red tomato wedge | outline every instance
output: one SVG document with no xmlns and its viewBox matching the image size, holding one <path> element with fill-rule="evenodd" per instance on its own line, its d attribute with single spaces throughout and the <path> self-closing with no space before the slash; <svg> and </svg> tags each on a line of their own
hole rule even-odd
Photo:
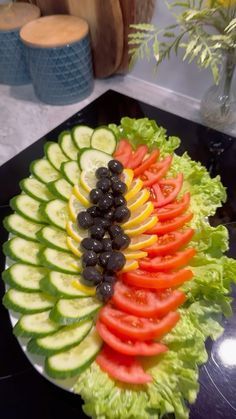
<svg viewBox="0 0 236 419">
<path fill-rule="evenodd" d="M 194 214 L 190 212 L 181 215 L 170 220 L 163 221 L 161 222 L 157 222 L 155 226 L 146 232 L 148 234 L 152 234 L 163 235 L 179 229 L 181 228 L 188 222 L 192 219 L 193 215 Z"/>
<path fill-rule="evenodd" d="M 144 371 L 142 366 L 140 362 L 134 357 L 128 356 L 117 352 L 105 344 L 104 346 L 99 354 L 96 359 L 97 364 L 99 365 L 101 369 L 107 373 L 110 377 L 123 382 L 134 384 L 144 384 L 148 383 L 152 381 L 152 377 Z"/>
<path fill-rule="evenodd" d="M 132 155 L 131 158 L 126 167 L 131 168 L 129 169 L 134 169 L 138 167 L 141 163 L 143 160 L 145 156 L 148 152 L 148 147 L 145 145 L 140 145 Z"/>
<path fill-rule="evenodd" d="M 150 168 L 143 173 L 140 177 L 143 182 L 144 187 L 149 187 L 155 183 L 156 183 L 165 176 L 171 164 L 172 160 L 172 156 L 168 156 L 163 160 L 158 162 L 150 166 Z"/>
<path fill-rule="evenodd" d="M 182 187 L 183 181 L 183 174 L 181 173 L 180 172 L 176 178 L 166 179 L 162 179 L 151 187 L 152 200 L 154 205 L 154 207 L 158 207 L 158 208 L 166 205 L 172 202 L 176 198 Z"/>
<path fill-rule="evenodd" d="M 127 283 L 134 286 L 138 287 L 158 289 L 162 289 L 162 290 L 170 288 L 176 287 L 191 279 L 194 275 L 190 269 L 183 269 L 176 272 L 169 273 L 161 272 L 150 272 L 139 269 L 133 271 L 123 274 L 122 279 Z"/>
<path fill-rule="evenodd" d="M 163 271 L 176 270 L 176 269 L 185 265 L 193 258 L 197 251 L 193 248 L 189 248 L 185 250 L 171 255 L 162 256 L 158 256 L 153 258 L 144 258 L 139 261 L 139 267 L 144 270 L 151 272 Z"/>
<path fill-rule="evenodd" d="M 146 341 L 161 337 L 167 333 L 175 326 L 178 321 L 180 317 L 179 313 L 175 312 L 169 312 L 166 316 L 161 319 L 155 318 L 147 318 L 139 317 L 125 313 L 110 306 L 106 304 L 100 311 L 99 316 L 99 320 L 103 323 L 114 333 L 119 336 L 125 336 L 131 340 Z"/>
<path fill-rule="evenodd" d="M 188 209 L 190 202 L 190 194 L 188 191 L 182 198 L 180 201 L 175 201 L 163 207 L 157 208 L 155 208 L 155 213 L 158 217 L 159 222 L 160 221 L 164 221 L 177 217 L 183 213 Z"/>
<path fill-rule="evenodd" d="M 145 251 L 148 252 L 149 256 L 166 255 L 177 252 L 180 248 L 187 244 L 190 241 L 194 234 L 194 230 L 190 228 L 189 229 L 182 231 L 177 231 L 165 234 L 159 237 L 157 242 L 151 246 L 145 248 Z"/>
<path fill-rule="evenodd" d="M 96 326 L 98 332 L 101 337 L 108 346 L 112 348 L 118 352 L 126 355 L 135 356 L 154 356 L 165 352 L 169 349 L 165 345 L 160 343 L 149 341 L 148 342 L 132 341 L 128 338 L 129 339 L 122 338 L 122 339 L 117 336 L 110 331 L 105 324 L 100 321 L 97 321 Z"/>
<path fill-rule="evenodd" d="M 114 154 L 114 158 L 118 160 L 122 163 L 124 167 L 127 167 L 127 165 L 130 160 L 132 153 L 132 148 L 129 142 L 125 139 L 121 139 L 116 150 Z"/>
<path fill-rule="evenodd" d="M 185 302 L 186 298 L 185 294 L 181 291 L 177 290 L 169 290 L 158 292 L 148 289 L 144 289 L 131 286 L 121 281 L 117 281 L 115 285 L 115 291 L 111 301 L 117 308 L 123 311 L 137 316 L 146 317 L 156 317 L 154 316 L 162 317 L 170 311 L 175 311 L 179 306 Z"/>
<path fill-rule="evenodd" d="M 151 165 L 155 163 L 159 156 L 160 152 L 158 149 L 152 151 L 149 157 L 144 160 L 143 161 L 138 167 L 134 169 L 134 175 L 135 177 L 139 176 L 147 170 Z"/>
</svg>

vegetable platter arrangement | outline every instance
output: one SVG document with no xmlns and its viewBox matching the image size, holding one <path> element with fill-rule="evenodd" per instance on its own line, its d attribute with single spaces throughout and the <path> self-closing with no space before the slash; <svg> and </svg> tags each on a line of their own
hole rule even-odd
<svg viewBox="0 0 236 419">
<path fill-rule="evenodd" d="M 178 156 L 175 152 L 181 141 L 175 137 L 167 137 L 164 129 L 148 118 L 134 119 L 123 117 L 119 125 L 112 124 L 94 129 L 82 125 L 60 134 L 58 142 L 46 142 L 44 158 L 32 162 L 30 168 L 31 176 L 20 182 L 22 192 L 11 200 L 12 214 L 5 218 L 4 225 L 11 235 L 4 245 L 4 252 L 7 257 L 7 268 L 3 274 L 6 290 L 3 302 L 10 311 L 14 332 L 31 358 L 36 355 L 44 369 L 39 371 L 66 388 L 69 379 L 73 378 L 72 390 L 84 399 L 83 411 L 92 418 L 134 418 L 138 419 L 161 418 L 170 412 L 178 419 L 189 418 L 188 405 L 195 402 L 199 389 L 197 368 L 207 360 L 205 341 L 208 337 L 215 339 L 224 331 L 221 325 L 222 315 L 231 316 L 230 284 L 236 281 L 236 261 L 223 255 L 228 247 L 228 235 L 225 226 L 212 227 L 207 220 L 226 199 L 226 192 L 218 176 L 212 179 L 206 169 L 187 155 Z"/>
</svg>

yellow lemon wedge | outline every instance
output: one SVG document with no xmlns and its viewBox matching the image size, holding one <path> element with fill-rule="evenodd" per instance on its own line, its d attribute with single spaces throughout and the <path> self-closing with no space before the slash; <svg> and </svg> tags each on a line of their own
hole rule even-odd
<svg viewBox="0 0 236 419">
<path fill-rule="evenodd" d="M 148 218 L 137 226 L 132 227 L 125 229 L 125 233 L 131 237 L 133 237 L 143 233 L 148 230 L 155 226 L 157 222 L 157 216 L 153 215 L 149 217 Z"/>
<path fill-rule="evenodd" d="M 126 260 L 130 260 L 135 259 L 133 260 L 144 258 L 148 255 L 148 253 L 144 251 L 140 250 L 134 250 L 132 251 L 128 250 L 124 250 L 123 253 L 126 259 Z"/>
<path fill-rule="evenodd" d="M 85 210 L 86 208 L 77 198 L 74 194 L 72 194 L 69 200 L 68 206 L 70 219 L 74 222 L 76 221 L 77 215 L 80 212 Z"/>
<path fill-rule="evenodd" d="M 157 242 L 157 235 L 150 235 L 140 234 L 140 235 L 132 237 L 129 247 L 128 246 L 127 251 L 137 251 L 141 249 L 145 249 L 145 248 L 150 246 Z"/>
<path fill-rule="evenodd" d="M 84 238 L 88 237 L 88 233 L 87 230 L 80 229 L 78 228 L 76 223 L 72 221 L 68 221 L 66 225 L 66 229 L 67 233 L 75 242 L 80 243 L 83 239 Z"/>
<path fill-rule="evenodd" d="M 133 270 L 138 269 L 139 265 L 137 261 L 135 260 L 127 260 L 126 263 L 121 271 L 122 273 L 127 272 L 129 272 Z"/>
<path fill-rule="evenodd" d="M 140 178 L 136 178 L 138 179 L 133 180 L 128 191 L 125 195 L 125 198 L 128 202 L 131 198 L 135 197 L 142 188 L 143 184 L 142 180 Z"/>
<path fill-rule="evenodd" d="M 143 222 L 152 214 L 154 207 L 152 203 L 152 202 L 149 201 L 147 202 L 135 211 L 131 213 L 131 215 L 128 221 L 122 224 L 122 228 L 126 229 L 129 228 L 134 227 L 142 223 Z"/>
<path fill-rule="evenodd" d="M 121 175 L 121 179 L 126 185 L 128 189 L 129 189 L 132 183 L 134 175 L 134 173 L 132 169 L 124 169 Z"/>
<path fill-rule="evenodd" d="M 67 236 L 66 240 L 68 248 L 70 249 L 73 254 L 79 257 L 83 256 L 82 255 L 81 251 L 79 250 L 79 246 L 78 242 L 74 240 L 71 236 Z"/>
<path fill-rule="evenodd" d="M 94 171 L 88 170 L 83 170 L 81 173 L 80 178 L 80 182 L 85 191 L 89 192 L 88 193 L 94 188 L 96 188 L 96 185 L 97 179 L 96 179 Z"/>
<path fill-rule="evenodd" d="M 88 287 L 82 284 L 79 280 L 79 279 L 77 280 L 73 280 L 72 282 L 72 286 L 80 291 L 81 291 L 90 296 L 94 296 L 96 293 L 96 288 L 94 287 Z"/>
<path fill-rule="evenodd" d="M 128 208 L 131 212 L 136 210 L 142 205 L 146 202 L 147 202 L 150 196 L 150 192 L 146 189 L 141 189 L 143 190 L 139 191 L 137 195 L 136 195 L 127 202 L 127 204 Z"/>
<path fill-rule="evenodd" d="M 88 194 L 83 188 L 81 185 L 75 185 L 73 188 L 73 193 L 81 203 L 83 206 L 88 207 L 90 206 L 90 203 Z"/>
</svg>

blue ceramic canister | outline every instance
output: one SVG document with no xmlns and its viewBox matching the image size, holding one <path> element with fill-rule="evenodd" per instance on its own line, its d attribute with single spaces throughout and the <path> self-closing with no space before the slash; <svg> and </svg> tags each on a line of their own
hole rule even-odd
<svg viewBox="0 0 236 419">
<path fill-rule="evenodd" d="M 19 36 L 19 32 L 22 26 L 31 21 L 38 18 L 40 15 L 40 11 L 37 6 L 26 3 L 10 3 L 8 4 L 0 5 L 0 83 L 11 85 L 23 85 L 31 82 L 30 76 L 26 59 L 26 48 L 22 43 Z"/>
<path fill-rule="evenodd" d="M 36 95 L 43 102 L 54 105 L 64 105 L 74 103 L 83 99 L 89 95 L 93 88 L 93 74 L 88 25 L 86 21 L 75 16 L 63 15 L 57 15 L 43 17 L 29 23 L 22 28 L 20 32 L 20 36 L 22 41 L 27 48 L 29 68 L 32 81 Z"/>
</svg>

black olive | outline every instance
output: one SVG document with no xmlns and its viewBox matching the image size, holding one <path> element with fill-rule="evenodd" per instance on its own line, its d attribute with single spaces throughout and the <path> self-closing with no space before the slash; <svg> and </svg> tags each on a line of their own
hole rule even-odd
<svg viewBox="0 0 236 419">
<path fill-rule="evenodd" d="M 94 225 L 99 225 L 103 227 L 104 229 L 108 229 L 106 228 L 110 227 L 111 223 L 111 221 L 104 218 L 99 217 L 95 217 L 93 221 L 94 221 Z"/>
<path fill-rule="evenodd" d="M 108 167 L 112 173 L 117 174 L 121 174 L 121 172 L 122 172 L 124 168 L 122 164 L 123 163 L 121 163 L 117 160 L 111 160 L 110 162 L 109 160 Z"/>
<path fill-rule="evenodd" d="M 125 256 L 120 252 L 113 252 L 108 261 L 107 266 L 107 270 L 115 272 L 121 270 L 124 266 L 126 262 Z"/>
<path fill-rule="evenodd" d="M 114 292 L 114 286 L 112 283 L 106 282 L 101 282 L 96 288 L 96 295 L 99 300 L 103 302 L 106 302 L 113 296 Z"/>
<path fill-rule="evenodd" d="M 127 187 L 125 183 L 120 180 L 116 182 L 112 182 L 112 189 L 114 194 L 116 195 L 125 194 L 127 190 Z"/>
<path fill-rule="evenodd" d="M 93 218 L 95 217 L 99 217 L 101 216 L 101 212 L 98 207 L 94 205 L 87 209 L 87 213 L 89 213 Z"/>
<path fill-rule="evenodd" d="M 100 283 L 103 279 L 103 277 L 101 273 L 94 267 L 86 267 L 83 271 L 82 273 L 81 280 L 82 283 L 88 286 L 94 286 Z"/>
<path fill-rule="evenodd" d="M 97 263 L 97 255 L 94 251 L 90 250 L 89 250 L 85 252 L 84 252 L 82 256 L 82 266 L 84 267 L 91 266 L 95 266 Z"/>
<path fill-rule="evenodd" d="M 104 252 L 99 255 L 99 260 L 98 260 L 100 267 L 101 265 L 104 269 L 107 266 L 109 259 L 112 254 L 111 250 L 110 252 Z"/>
<path fill-rule="evenodd" d="M 108 178 L 105 177 L 101 179 L 97 182 L 96 186 L 101 190 L 101 191 L 105 193 L 106 192 L 108 192 L 111 186 L 111 180 Z"/>
<path fill-rule="evenodd" d="M 123 234 L 124 232 L 121 226 L 117 225 L 111 225 L 108 229 L 108 231 L 110 235 L 110 236 L 113 240 L 117 235 Z"/>
<path fill-rule="evenodd" d="M 96 204 L 97 204 L 99 200 L 103 195 L 102 191 L 99 189 L 92 189 L 89 194 L 89 198 L 91 202 L 91 203 Z"/>
<path fill-rule="evenodd" d="M 103 251 L 106 252 L 112 251 L 112 240 L 108 238 L 103 238 L 102 241 Z"/>
<path fill-rule="evenodd" d="M 131 214 L 129 209 L 125 206 L 120 206 L 116 208 L 114 214 L 114 220 L 120 223 L 124 223 L 125 222 L 129 219 Z"/>
<path fill-rule="evenodd" d="M 87 250 L 92 250 L 97 253 L 100 253 L 102 251 L 103 247 L 101 241 L 91 238 L 84 238 L 81 242 L 81 247 Z"/>
<path fill-rule="evenodd" d="M 120 250 L 122 250 L 128 247 L 131 241 L 129 236 L 125 234 L 119 234 L 113 239 L 112 244 L 113 249 Z M 92 226 L 91 228 L 93 228 Z"/>
<path fill-rule="evenodd" d="M 89 229 L 91 237 L 94 239 L 101 240 L 103 237 L 105 233 L 105 230 L 103 226 L 96 224 L 98 225 L 94 225 Z"/>
<path fill-rule="evenodd" d="M 97 179 L 100 179 L 104 177 L 108 177 L 110 176 L 110 172 L 108 168 L 104 167 L 101 167 L 97 169 L 95 173 L 95 177 L 96 175 Z"/>
<path fill-rule="evenodd" d="M 116 279 L 116 275 L 113 272 L 105 271 L 103 275 L 103 281 L 106 282 L 114 284 L 115 283 L 117 278 Z"/>
<path fill-rule="evenodd" d="M 106 211 L 110 209 L 112 207 L 113 203 L 113 198 L 111 194 L 107 193 L 100 198 L 98 202 L 98 206 L 101 211 Z"/>
<path fill-rule="evenodd" d="M 93 225 L 93 219 L 91 215 L 86 211 L 83 211 L 79 213 L 78 212 L 77 219 L 78 226 L 84 229 L 88 228 Z"/>
<path fill-rule="evenodd" d="M 123 195 L 119 195 L 115 197 L 114 200 L 114 206 L 116 207 L 124 205 L 128 204 L 127 203 L 127 202 Z"/>
<path fill-rule="evenodd" d="M 103 214 L 105 215 L 103 215 L 106 220 L 111 220 L 112 222 L 114 214 L 114 209 L 112 208 L 110 209 Z"/>
<path fill-rule="evenodd" d="M 116 175 L 112 175 L 110 179 L 112 183 L 112 184 L 120 181 L 120 177 Z"/>
</svg>

